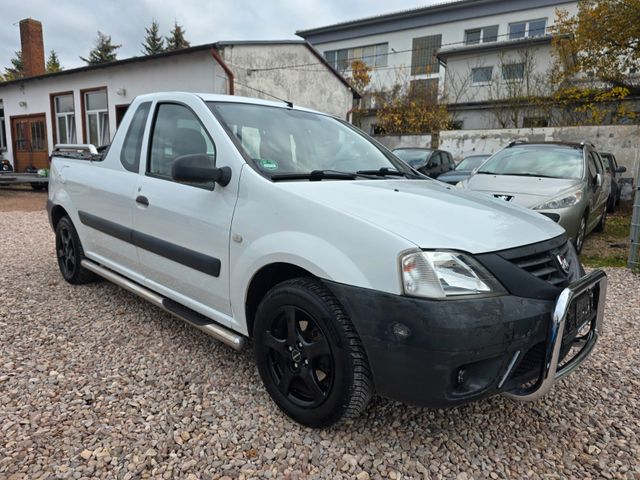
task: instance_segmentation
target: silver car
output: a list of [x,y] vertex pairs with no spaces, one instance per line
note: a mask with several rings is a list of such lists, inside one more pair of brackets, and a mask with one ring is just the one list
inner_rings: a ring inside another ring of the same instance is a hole
[[563,226],[574,243],[577,251],[581,251],[585,237],[593,230],[600,231],[604,229],[607,212],[606,206],[610,191],[610,179],[605,173],[604,165],[599,155],[591,144],[550,143],[524,143],[512,142],[504,149],[494,155],[478,168],[470,178],[458,184],[462,188],[488,193],[499,199],[517,204],[537,211]]

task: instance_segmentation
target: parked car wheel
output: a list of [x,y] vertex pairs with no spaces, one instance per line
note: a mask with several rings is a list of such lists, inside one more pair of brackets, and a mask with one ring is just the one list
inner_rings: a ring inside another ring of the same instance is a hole
[[31,188],[35,191],[40,191],[44,189],[46,184],[33,182],[32,184],[31,182]]
[[68,216],[65,216],[58,221],[56,228],[56,252],[59,268],[64,279],[68,282],[75,285],[87,283],[97,279],[96,275],[81,266],[81,261],[84,257],[84,255],[80,240],[71,220]]
[[575,248],[577,253],[581,253],[584,242],[586,236],[587,214],[585,214],[580,221],[580,222],[574,243]]
[[608,198],[606,210],[610,213],[614,212],[617,205],[617,200],[616,202],[617,197],[615,193],[616,192],[612,192],[609,198]]
[[337,300],[319,281],[311,278],[297,278],[277,285],[266,294],[257,310],[254,328],[255,354],[259,372],[268,392],[282,411],[297,422],[312,427],[326,427],[344,419],[358,416],[367,406],[373,394],[372,377],[363,345],[352,324]]
[[606,224],[608,208],[604,208],[601,216],[598,223],[594,229],[595,232],[603,232],[605,228]]

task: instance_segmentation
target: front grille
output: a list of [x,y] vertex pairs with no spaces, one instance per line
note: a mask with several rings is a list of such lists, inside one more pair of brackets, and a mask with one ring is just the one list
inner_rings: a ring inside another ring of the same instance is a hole
[[[528,247],[522,247],[508,251],[501,252],[501,256],[520,268],[539,279],[558,287],[563,287],[567,285],[575,272],[579,270],[579,262],[572,247],[565,237],[546,242],[542,242]],[[563,269],[562,262],[567,270]]]

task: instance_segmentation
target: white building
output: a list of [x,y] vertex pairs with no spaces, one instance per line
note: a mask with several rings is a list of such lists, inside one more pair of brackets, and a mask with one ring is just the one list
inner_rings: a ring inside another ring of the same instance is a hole
[[[531,48],[537,70],[547,67],[550,61],[550,42],[547,34],[556,17],[556,9],[564,9],[573,14],[577,11],[577,2],[560,0],[461,0],[295,32],[322,52],[330,63],[340,71],[348,74],[352,60],[361,59],[373,68],[371,89],[388,89],[399,82],[436,96],[448,94],[445,79],[465,77],[464,82],[475,84],[465,92],[464,103],[489,100],[488,89],[480,88],[488,67],[493,66],[492,75],[497,72],[497,57],[504,58],[506,81],[517,81],[522,69],[515,54]],[[458,128],[477,128],[477,116],[458,120]],[[370,119],[369,129],[374,130],[374,119]],[[472,73],[471,68],[486,68]],[[472,83],[471,74],[476,77]]]
[[[159,91],[181,91],[232,94],[270,99],[278,98],[345,118],[359,95],[339,73],[335,71],[313,47],[304,41],[220,42],[150,56],[135,57],[104,64],[73,69],[51,74],[36,73],[32,76],[0,84],[0,155],[9,160],[17,171],[23,171],[28,167],[47,168],[49,155],[55,143],[90,143],[104,145],[109,143],[128,106],[137,95]],[[272,70],[273,66],[293,64],[317,63],[313,72],[287,69]],[[37,51],[43,52],[41,34]],[[40,23],[29,19],[27,23],[37,27]]]

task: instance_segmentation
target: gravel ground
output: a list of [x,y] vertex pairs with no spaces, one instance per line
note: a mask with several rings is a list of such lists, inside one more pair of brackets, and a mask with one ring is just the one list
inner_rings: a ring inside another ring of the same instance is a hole
[[323,478],[575,478],[640,478],[640,279],[623,269],[611,269],[605,333],[595,353],[577,373],[562,381],[545,399],[531,404],[516,403],[500,397],[452,410],[427,410],[379,399],[364,417],[324,432],[299,427],[280,413],[263,389],[249,350],[239,354],[107,282],[74,288],[61,280],[54,258],[53,239],[44,211],[0,213],[0,479],[29,478]]

